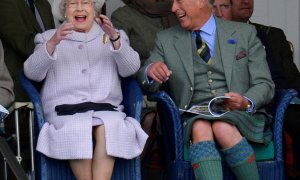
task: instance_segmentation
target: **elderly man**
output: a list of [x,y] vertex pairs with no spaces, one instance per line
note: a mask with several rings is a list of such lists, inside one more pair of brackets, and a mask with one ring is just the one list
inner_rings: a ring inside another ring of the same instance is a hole
[[[172,10],[178,18],[180,25],[158,32],[154,48],[149,58],[138,72],[137,76],[144,90],[148,92],[154,92],[160,89],[167,91],[179,109],[188,110],[191,106],[208,103],[214,97],[223,95],[231,97],[223,103],[226,108],[231,110],[221,116],[205,116],[186,112],[182,114],[184,129],[184,141],[189,148],[191,163],[197,179],[222,179],[221,158],[220,153],[224,154],[225,159],[238,179],[259,179],[254,153],[248,141],[259,143],[268,143],[271,137],[271,133],[263,131],[269,119],[264,107],[272,98],[274,94],[274,86],[265,57],[265,51],[256,35],[256,31],[253,26],[236,22],[224,21],[212,15],[212,9],[208,0],[174,0]],[[257,125],[254,128],[253,123]]]

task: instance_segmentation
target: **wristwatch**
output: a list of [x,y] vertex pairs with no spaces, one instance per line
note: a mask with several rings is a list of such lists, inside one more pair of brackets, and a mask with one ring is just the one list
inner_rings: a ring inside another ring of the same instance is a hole
[[114,42],[120,39],[120,34],[121,33],[117,32],[113,35],[114,37],[114,39],[111,39],[110,37],[110,41],[113,42]]

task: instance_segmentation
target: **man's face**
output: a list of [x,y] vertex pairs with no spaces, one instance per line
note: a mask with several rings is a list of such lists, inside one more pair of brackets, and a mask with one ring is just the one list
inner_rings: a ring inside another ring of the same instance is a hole
[[232,18],[232,12],[230,0],[215,0],[214,4],[213,5],[213,12],[215,16],[221,18],[225,20],[231,20]]
[[201,12],[199,11],[199,7],[204,6],[201,4],[203,4],[202,0],[174,0],[172,6],[172,12],[176,15],[178,20],[182,27],[188,30],[195,30],[195,29],[197,25],[196,20],[201,18]]
[[252,16],[253,10],[254,0],[232,0],[232,16],[233,20],[243,22],[247,22],[250,18]]

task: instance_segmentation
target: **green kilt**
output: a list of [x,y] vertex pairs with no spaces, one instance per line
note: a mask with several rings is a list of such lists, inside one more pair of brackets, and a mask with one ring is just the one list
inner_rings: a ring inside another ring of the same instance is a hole
[[190,113],[184,113],[182,116],[184,128],[183,130],[184,132],[184,140],[185,144],[190,144],[191,130],[193,122],[198,119],[209,120],[207,121],[221,120],[236,125],[236,126],[239,130],[242,136],[243,136],[248,140],[257,143],[263,143],[267,145],[271,140],[272,138],[272,133],[270,128],[266,128],[266,124],[271,124],[272,118],[271,116],[264,113],[257,112],[253,114],[242,111],[241,111],[233,110],[235,111],[230,111],[219,117],[213,117],[202,115],[197,115]]

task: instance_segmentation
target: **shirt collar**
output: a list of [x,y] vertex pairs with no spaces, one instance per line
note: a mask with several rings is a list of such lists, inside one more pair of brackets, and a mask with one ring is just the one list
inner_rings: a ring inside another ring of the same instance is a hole
[[200,29],[201,31],[209,35],[213,35],[213,34],[215,31],[216,27],[216,23],[215,19],[213,15],[211,15],[209,19]]

